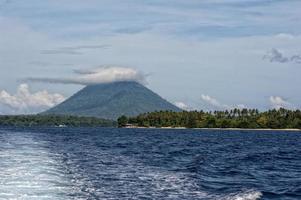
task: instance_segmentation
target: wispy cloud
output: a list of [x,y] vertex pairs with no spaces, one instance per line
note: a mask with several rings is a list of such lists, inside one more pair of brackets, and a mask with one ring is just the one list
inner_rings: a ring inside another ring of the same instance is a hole
[[41,50],[41,54],[60,54],[75,55],[81,55],[84,53],[72,50],[59,49],[55,49],[53,50]]
[[0,110],[2,110],[2,114],[20,114],[37,113],[54,106],[60,103],[66,99],[63,95],[56,93],[52,94],[45,90],[32,93],[29,88],[30,87],[26,84],[21,84],[18,88],[16,94],[11,94],[4,90],[0,91]]
[[283,108],[290,109],[294,109],[294,107],[291,103],[287,101],[283,98],[279,96],[270,96],[269,100],[272,107],[272,108],[277,109]]
[[264,55],[263,59],[265,60],[269,60],[270,62],[287,63],[292,63],[301,64],[301,55],[293,55],[289,57],[286,56],[281,52],[277,49],[274,48],[269,51],[268,51],[266,55]]
[[289,59],[283,55],[280,51],[274,48],[272,49],[269,51],[268,51],[266,55],[264,55],[263,59],[266,59],[270,61],[270,62],[274,62],[285,63],[289,62]]
[[175,105],[181,109],[184,110],[192,110],[192,107],[188,106],[186,103],[182,102],[178,102],[180,101],[174,103],[174,105]]
[[37,78],[33,77],[25,79],[25,81],[36,82],[56,83],[67,84],[71,84],[90,85],[97,84],[114,82],[123,81],[135,81],[141,83],[145,83],[146,81],[146,75],[142,73],[137,70],[130,68],[114,66],[103,66],[98,68],[90,70],[74,70],[74,77],[54,78],[47,77]]
[[[88,2],[80,0],[45,1],[27,0],[25,1],[13,1],[1,9],[0,24],[0,42],[1,62],[0,85],[4,88],[11,89],[16,86],[15,81],[26,77],[61,77],[66,78],[83,77],[79,74],[70,75],[68,71],[80,66],[96,66],[102,63],[113,63],[123,66],[135,66],[142,71],[153,72],[154,76],[150,77],[151,87],[172,101],[185,100],[196,107],[200,101],[199,91],[219,91],[220,104],[231,104],[230,100],[226,102],[221,101],[227,97],[234,99],[242,99],[246,105],[263,109],[268,109],[266,94],[281,94],[294,97],[291,102],[300,107],[298,88],[301,82],[298,76],[301,72],[301,66],[290,70],[284,67],[275,67],[267,58],[264,63],[261,59],[265,52],[273,47],[278,48],[284,57],[291,59],[292,55],[301,54],[300,48],[301,40],[301,14],[300,9],[301,1],[297,0],[186,0],[155,0],[151,1],[131,0],[92,0]],[[107,50],[91,48],[74,48],[78,46],[101,45],[108,44],[114,47]],[[34,60],[49,62],[49,66],[39,67],[39,63],[33,64],[27,64]],[[69,66],[53,65],[50,63],[73,63],[75,67]],[[74,88],[78,86],[67,86],[59,89],[63,92],[69,93],[69,87]],[[173,89],[166,83],[173,83],[178,86]],[[185,91],[185,95],[180,96],[179,91]],[[52,50],[61,50],[62,47],[64,52],[55,52]],[[298,60],[298,56],[294,56],[292,60]],[[42,55],[40,50],[46,50]]]
[[52,66],[74,66],[74,64],[68,63],[56,63],[48,61],[44,61],[34,60],[35,61],[31,61],[27,63],[27,64],[35,66],[40,66],[38,67],[45,66],[45,67]]
[[218,100],[208,95],[206,95],[202,94],[201,97],[202,100],[215,107],[224,108],[228,108],[228,106],[226,105],[221,104]]
[[78,50],[93,49],[105,49],[111,46],[109,45],[106,44],[102,45],[81,45],[70,47],[63,47],[66,49],[74,50]]
[[[158,32],[176,35],[180,32],[182,36],[201,35],[224,37],[225,33],[229,36],[238,35],[242,36],[253,35],[255,32],[261,34],[270,34],[284,30],[298,30],[298,28],[291,28],[292,25],[299,26],[301,22],[292,20],[300,17],[299,9],[300,5],[300,1],[270,0],[203,0],[199,1],[193,0],[154,1],[124,0],[99,1],[93,0],[88,4],[84,1],[73,0],[57,1],[35,1],[29,0],[25,2],[21,1],[14,1],[16,6],[7,14],[16,18],[21,18],[40,30],[56,35],[63,36],[88,37],[97,35],[134,34],[138,32],[148,32],[155,29]],[[271,26],[267,27],[265,22],[268,22]],[[161,24],[160,28],[156,28]],[[47,12],[40,12],[44,10]],[[56,13],[52,15],[49,13]]]
[[80,45],[78,46],[62,47],[55,49],[41,50],[41,54],[59,54],[76,55],[81,55],[83,54],[83,50],[103,49],[106,49],[110,47],[110,45]]
[[242,104],[234,105],[229,105],[221,103],[221,102],[214,98],[208,95],[202,94],[201,97],[202,100],[208,104],[212,106],[216,109],[230,109],[237,108],[241,109],[246,108],[246,106]]

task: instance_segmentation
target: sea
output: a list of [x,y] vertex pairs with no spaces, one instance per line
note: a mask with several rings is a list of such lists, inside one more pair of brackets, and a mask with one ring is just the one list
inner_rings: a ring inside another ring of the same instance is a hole
[[17,128],[1,127],[0,132],[0,199],[35,199],[39,200],[48,199],[54,200],[83,199],[127,200],[125,199],[158,200],[245,200],[267,199],[292,200],[301,199],[301,132],[277,131],[205,130],[143,129],[93,128]]

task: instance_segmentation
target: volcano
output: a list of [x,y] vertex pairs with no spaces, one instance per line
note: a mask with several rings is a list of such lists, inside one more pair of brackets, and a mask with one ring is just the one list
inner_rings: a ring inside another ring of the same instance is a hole
[[103,84],[89,85],[84,88],[60,104],[41,114],[73,115],[80,116],[89,116],[107,119],[111,119],[115,120],[119,117],[123,115],[130,117],[149,112],[158,111],[164,111],[168,110],[173,111],[181,111],[181,109],[167,101],[143,85],[136,82],[116,82],[112,83],[107,83]]

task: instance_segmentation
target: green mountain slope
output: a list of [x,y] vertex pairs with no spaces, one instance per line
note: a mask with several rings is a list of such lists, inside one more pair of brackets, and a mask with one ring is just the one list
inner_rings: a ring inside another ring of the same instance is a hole
[[64,114],[84,116],[90,116],[109,119],[116,119],[122,115],[131,116],[135,116],[143,113],[162,110],[181,111],[180,109],[162,98],[158,95],[142,85],[135,82],[117,82],[113,83],[93,85],[87,86],[62,103],[43,113],[44,114]]

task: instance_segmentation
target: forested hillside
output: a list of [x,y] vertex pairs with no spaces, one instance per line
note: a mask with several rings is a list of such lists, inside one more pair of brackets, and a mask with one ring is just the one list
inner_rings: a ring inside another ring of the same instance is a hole
[[92,85],[87,86],[72,96],[64,102],[41,114],[59,114],[68,115],[85,116],[116,120],[120,115],[132,116],[136,116],[143,113],[156,111],[157,110],[164,110],[181,111],[181,110],[144,86],[136,82],[116,82],[112,83]]

